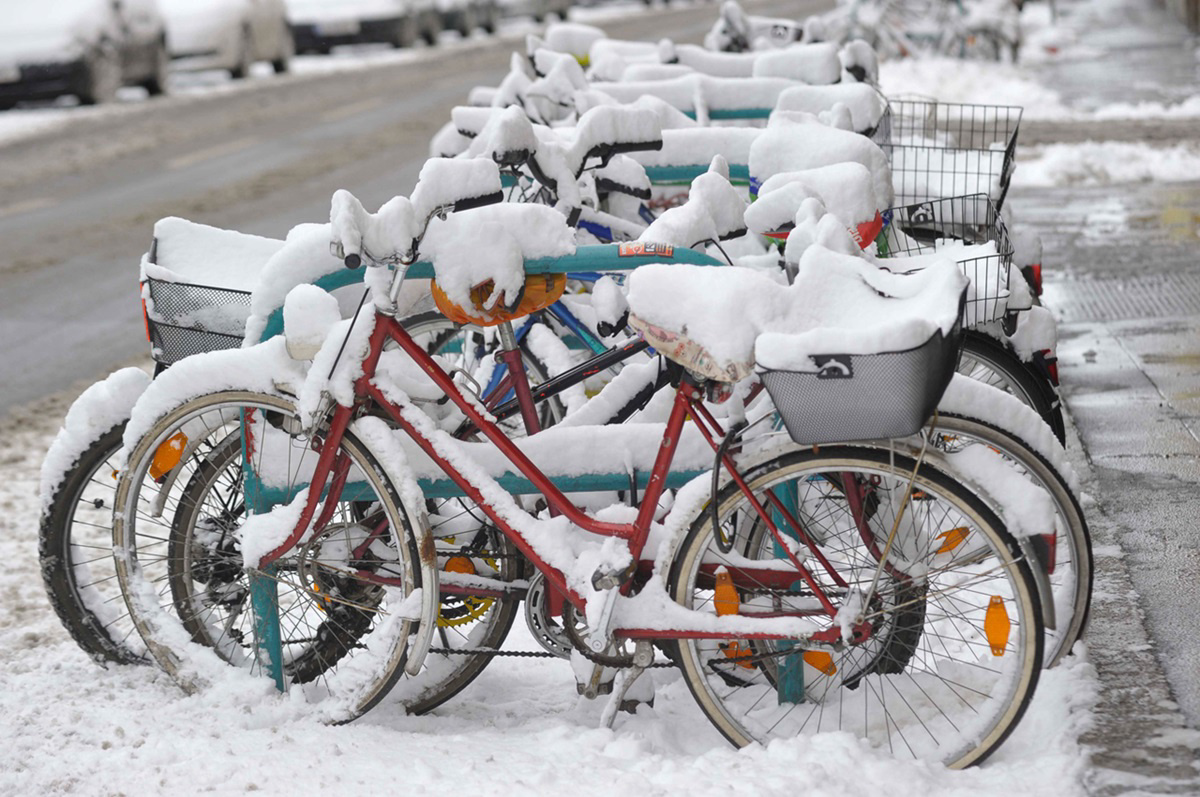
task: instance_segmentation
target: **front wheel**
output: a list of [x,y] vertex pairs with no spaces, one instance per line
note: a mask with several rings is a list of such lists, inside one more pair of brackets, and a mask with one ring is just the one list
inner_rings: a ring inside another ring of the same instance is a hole
[[271,62],[272,69],[277,74],[283,74],[288,72],[291,67],[291,61],[295,54],[295,41],[292,33],[289,27],[285,25],[283,31],[280,36],[280,49],[276,56]]
[[151,96],[164,95],[167,91],[167,86],[170,58],[165,40],[156,47],[153,72],[149,79],[144,84],[147,91]]
[[[694,612],[782,617],[818,632],[838,627],[793,562],[800,557],[832,604],[870,624],[870,631],[856,642],[821,648],[798,640],[680,640],[677,657],[693,696],[715,727],[737,746],[830,731],[846,731],[900,758],[928,760],[959,768],[980,762],[1008,736],[1029,703],[1042,665],[1043,630],[1035,583],[1017,545],[990,510],[960,484],[932,468],[883,450],[853,447],[787,453],[743,475],[758,501],[773,496],[801,525],[796,530],[774,509],[772,520],[788,538],[782,546],[736,486],[727,487],[716,498],[718,529],[707,510],[694,522],[671,567],[668,586],[674,600]],[[897,510],[903,502],[908,507],[897,524]]]
[[103,104],[115,100],[123,80],[119,54],[114,46],[101,45],[87,62],[85,80],[77,95],[83,105]]
[[113,537],[118,576],[133,619],[155,660],[190,693],[222,680],[231,666],[265,678],[278,678],[323,720],[348,722],[375,705],[401,676],[418,622],[395,611],[423,584],[412,520],[372,453],[348,430],[337,451],[350,464],[347,484],[323,527],[313,529],[304,542],[262,571],[247,568],[243,554],[255,539],[249,530],[253,519],[302,499],[318,455],[288,400],[268,395],[229,390],[192,399],[160,418],[133,448],[117,490]]

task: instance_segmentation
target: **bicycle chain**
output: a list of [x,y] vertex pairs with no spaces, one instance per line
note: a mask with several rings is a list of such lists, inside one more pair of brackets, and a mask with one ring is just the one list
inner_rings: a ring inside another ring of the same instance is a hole
[[[500,657],[539,658],[560,658],[546,651],[516,651],[494,650],[470,650],[439,648],[430,648],[428,652],[446,655],[481,656]],[[651,668],[676,668],[675,663],[668,661],[652,663]]]

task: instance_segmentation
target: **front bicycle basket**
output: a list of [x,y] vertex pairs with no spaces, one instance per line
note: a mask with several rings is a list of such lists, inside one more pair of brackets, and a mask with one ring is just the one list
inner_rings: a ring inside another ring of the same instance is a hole
[[909,436],[918,432],[935,410],[957,367],[961,330],[959,321],[947,336],[939,329],[921,345],[904,351],[859,355],[828,355],[815,357],[819,372],[764,371],[761,378],[791,438],[797,443],[808,445]]
[[[1006,310],[1006,298],[1014,249],[1002,217],[988,195],[977,194],[928,201],[891,208],[884,214],[890,219],[877,242],[882,255],[889,258],[928,254],[941,250],[955,258],[970,281],[963,324],[968,328],[999,319]],[[971,254],[975,247],[985,248],[988,254]],[[955,252],[954,242],[959,242],[969,248]]]
[[911,100],[890,100],[890,142],[881,145],[890,160],[897,204],[908,204],[938,198],[983,193],[992,198],[998,208],[1002,207],[1015,166],[1016,143],[1023,109],[1017,106],[980,105]]
[[250,313],[251,292],[151,278],[147,277],[145,288],[147,329],[152,347],[152,355],[156,362],[169,365],[193,354],[210,351],[241,347],[246,321]]

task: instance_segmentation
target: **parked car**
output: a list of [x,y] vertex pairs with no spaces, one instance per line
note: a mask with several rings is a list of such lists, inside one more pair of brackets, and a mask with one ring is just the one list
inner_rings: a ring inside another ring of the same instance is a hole
[[434,0],[285,0],[297,51],[326,53],[335,45],[372,42],[385,42],[397,47],[411,46],[419,36],[430,44],[434,44],[442,28],[440,16]]
[[501,17],[529,16],[539,23],[548,21],[551,15],[556,15],[560,20],[567,21],[572,0],[499,0],[501,10]]
[[152,95],[165,92],[169,60],[164,25],[155,0],[52,0],[34,3],[28,0],[0,0],[0,107],[8,107],[24,99],[48,99],[74,93],[84,105],[111,101],[122,85],[143,85]]
[[283,0],[158,0],[166,22],[168,51],[173,59],[180,59],[177,66],[187,69],[227,69],[235,79],[244,78],[255,61],[269,61],[277,73],[286,72],[295,49],[287,18],[287,10]]
[[495,0],[438,0],[443,29],[456,31],[465,38],[477,27],[490,34],[496,33],[500,11]]

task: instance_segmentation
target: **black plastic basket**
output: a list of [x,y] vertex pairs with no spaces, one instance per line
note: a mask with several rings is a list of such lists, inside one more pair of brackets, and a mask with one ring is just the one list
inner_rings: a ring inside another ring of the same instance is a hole
[[1015,165],[1016,143],[1023,109],[1017,106],[976,105],[917,100],[890,100],[890,140],[881,146],[890,158],[897,204],[903,205],[932,199],[978,193],[988,193],[998,209],[1003,205]]
[[889,219],[878,241],[881,254],[887,257],[898,257],[936,252],[938,240],[951,239],[973,245],[994,243],[998,254],[959,260],[960,267],[972,283],[973,297],[966,301],[964,325],[971,327],[996,320],[1003,316],[1007,305],[1003,299],[1007,291],[1014,249],[1002,217],[988,195],[977,194],[929,201],[891,208],[884,215]]
[[809,445],[909,436],[916,433],[933,414],[956,369],[961,338],[961,323],[956,323],[948,336],[939,329],[923,344],[905,351],[860,355],[827,355],[814,358],[820,368],[819,372],[767,371],[762,373],[761,378],[791,438],[797,443]]
[[190,355],[210,351],[240,347],[244,336],[245,323],[250,311],[251,293],[244,291],[148,278],[147,323],[151,341],[153,358],[161,364],[170,365]]

